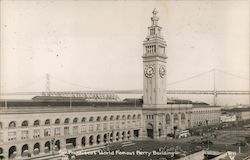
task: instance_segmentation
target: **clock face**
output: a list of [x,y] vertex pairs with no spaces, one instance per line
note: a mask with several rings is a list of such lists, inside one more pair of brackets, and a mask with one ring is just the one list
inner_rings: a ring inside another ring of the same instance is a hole
[[149,66],[145,68],[144,73],[145,71],[145,76],[149,78],[153,77],[154,73],[154,68],[151,66]]
[[163,78],[166,74],[166,70],[164,66],[160,66],[159,71],[160,77]]

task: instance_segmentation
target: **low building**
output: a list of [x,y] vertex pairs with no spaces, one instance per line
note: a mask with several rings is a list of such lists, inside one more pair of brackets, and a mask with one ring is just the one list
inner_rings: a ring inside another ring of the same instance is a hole
[[222,112],[228,115],[235,115],[237,120],[238,121],[242,121],[250,119],[250,107],[246,108],[240,108],[226,109],[222,110]]
[[216,124],[220,123],[221,109],[221,108],[217,106],[203,105],[194,105],[192,108],[192,127],[203,126]]
[[221,122],[235,122],[236,120],[236,115],[222,115],[220,118]]
[[25,157],[36,157],[49,155],[63,149],[73,149],[73,150],[86,148],[113,142],[125,141],[131,139],[140,138],[143,126],[143,117],[141,108],[136,108],[132,107],[128,108],[123,107],[103,108],[90,107],[78,108],[65,108],[63,107],[54,109],[52,108],[37,107],[35,108],[22,108],[16,109],[0,110],[0,149],[4,157],[22,159]]

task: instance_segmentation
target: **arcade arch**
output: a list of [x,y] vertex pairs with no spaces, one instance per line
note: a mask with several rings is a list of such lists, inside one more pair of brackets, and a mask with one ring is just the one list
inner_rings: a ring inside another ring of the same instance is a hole
[[40,153],[40,144],[39,143],[35,143],[33,149],[33,154],[35,155]]
[[171,124],[171,119],[170,114],[166,114],[165,121],[166,119],[166,124],[169,125]]
[[50,141],[47,141],[45,144],[45,148],[44,152],[46,153],[50,152]]
[[178,125],[179,120],[177,112],[176,114],[175,112],[173,116],[174,124],[174,125]]
[[89,145],[93,145],[94,141],[93,135],[92,134],[89,138]]
[[22,147],[21,151],[21,155],[24,156],[28,156],[29,152],[29,148],[28,144],[24,144]]
[[55,145],[54,146],[56,151],[60,150],[60,140],[56,140],[55,143]]
[[9,156],[7,157],[11,158],[14,158],[16,155],[16,146],[11,146],[9,149]]
[[82,137],[81,142],[82,146],[86,146],[86,137],[84,137],[86,136]]
[[146,129],[147,127],[147,135],[149,138],[153,138],[154,134],[153,136],[153,124],[152,123],[148,123]]
[[26,120],[22,122],[21,127],[28,127],[28,121]]
[[99,144],[100,144],[101,140],[101,135],[97,135],[96,139],[96,143]]
[[9,128],[16,128],[16,122],[15,121],[11,121],[9,124]]
[[182,113],[181,116],[181,124],[185,124],[186,117],[184,113]]

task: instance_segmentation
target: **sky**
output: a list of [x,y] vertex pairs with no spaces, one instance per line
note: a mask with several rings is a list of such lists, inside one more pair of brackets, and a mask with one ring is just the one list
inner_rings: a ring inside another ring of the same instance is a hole
[[[148,33],[147,28],[151,23],[150,18],[155,7],[158,11],[159,25],[163,27],[162,34],[167,43],[167,77],[168,89],[207,90],[213,90],[213,73],[209,72],[197,78],[179,83],[173,83],[216,68],[222,71],[239,76],[241,79],[216,71],[216,90],[249,90],[249,1],[223,1],[215,1],[211,0],[197,1],[119,1],[49,0],[1,0],[1,7],[1,77],[1,92],[38,91],[46,91],[46,74],[50,74],[50,90],[64,91],[71,90],[109,90],[142,89],[143,76],[142,61],[143,48],[142,43]],[[225,104],[242,103],[247,104],[250,96],[221,96],[219,102]],[[177,97],[211,102],[213,97],[185,95],[170,95]]]

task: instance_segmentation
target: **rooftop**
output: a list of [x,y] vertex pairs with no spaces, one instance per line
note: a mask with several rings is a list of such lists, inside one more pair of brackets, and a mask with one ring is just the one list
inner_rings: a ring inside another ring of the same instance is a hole
[[62,113],[67,112],[65,113],[76,112],[91,112],[110,111],[117,111],[136,110],[140,110],[143,108],[139,107],[118,107],[120,106],[114,107],[95,107],[89,106],[79,107],[75,107],[75,106],[71,108],[67,106],[61,106],[59,111],[58,108],[59,107],[54,107],[36,106],[38,107],[29,108],[31,107],[26,107],[6,109],[0,109],[0,115],[3,114],[20,114],[39,113]]

